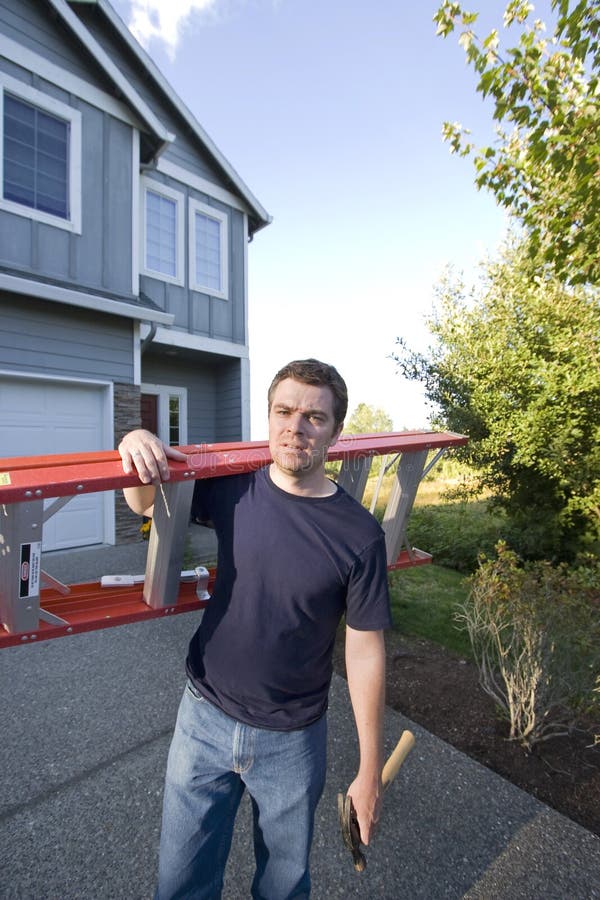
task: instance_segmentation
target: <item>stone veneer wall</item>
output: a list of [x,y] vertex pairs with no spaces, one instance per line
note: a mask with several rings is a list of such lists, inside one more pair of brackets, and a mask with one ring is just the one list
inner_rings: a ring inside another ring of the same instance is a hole
[[[141,427],[140,396],[140,389],[139,385],[124,383],[114,383],[114,442],[115,449],[124,435],[130,430]],[[116,543],[120,544],[141,541],[142,537],[140,532],[141,518],[132,513],[125,501],[121,490],[115,492]]]

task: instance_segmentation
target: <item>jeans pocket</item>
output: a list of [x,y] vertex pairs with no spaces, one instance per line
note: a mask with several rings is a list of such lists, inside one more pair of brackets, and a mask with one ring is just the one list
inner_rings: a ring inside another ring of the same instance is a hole
[[198,690],[191,680],[188,679],[186,686],[186,690],[196,702],[206,702],[204,697]]

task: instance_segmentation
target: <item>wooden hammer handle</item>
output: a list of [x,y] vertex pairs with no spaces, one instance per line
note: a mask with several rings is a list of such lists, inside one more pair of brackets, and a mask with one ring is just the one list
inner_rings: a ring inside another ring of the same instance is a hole
[[413,734],[409,731],[405,730],[402,735],[395,748],[387,760],[382,771],[382,778],[383,788],[386,789],[396,776],[407,755],[415,744],[415,739]]

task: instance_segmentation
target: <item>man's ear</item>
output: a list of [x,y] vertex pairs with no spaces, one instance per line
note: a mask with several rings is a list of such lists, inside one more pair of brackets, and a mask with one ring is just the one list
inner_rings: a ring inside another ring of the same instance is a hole
[[330,441],[329,446],[331,446],[335,444],[339,438],[343,430],[344,422],[342,422],[339,426],[334,432]]

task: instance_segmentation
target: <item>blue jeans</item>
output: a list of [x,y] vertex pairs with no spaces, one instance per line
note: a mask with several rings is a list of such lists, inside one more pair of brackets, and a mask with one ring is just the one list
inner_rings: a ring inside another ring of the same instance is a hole
[[253,809],[256,870],[252,886],[252,897],[267,900],[283,900],[308,897],[310,893],[309,856],[313,833],[314,814],[324,786],[326,766],[326,717],[303,729],[287,732],[252,727],[232,719],[206,700],[188,683],[181,702],[168,760],[163,807],[158,886],[154,900],[212,900],[221,896],[224,871],[231,843],[235,816],[244,790],[248,789]]

